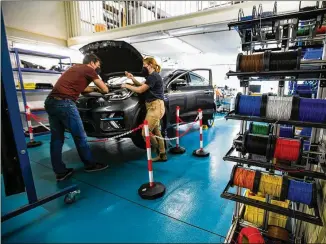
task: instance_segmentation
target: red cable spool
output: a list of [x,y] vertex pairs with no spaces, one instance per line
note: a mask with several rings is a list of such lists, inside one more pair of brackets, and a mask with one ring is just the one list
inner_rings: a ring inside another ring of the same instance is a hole
[[300,140],[289,139],[283,138],[277,138],[275,147],[274,158],[281,160],[292,161],[298,161],[301,155],[302,143]]
[[238,237],[237,242],[239,244],[251,243],[258,244],[265,244],[264,238],[257,228],[250,227],[246,227],[242,229],[241,230]]
[[316,34],[325,34],[326,32],[326,26],[323,26],[321,27],[316,30]]

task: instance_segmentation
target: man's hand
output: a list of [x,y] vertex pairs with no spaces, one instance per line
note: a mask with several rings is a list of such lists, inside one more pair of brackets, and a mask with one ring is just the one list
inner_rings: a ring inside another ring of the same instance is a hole
[[132,79],[133,79],[133,75],[130,73],[126,71],[125,70],[125,74],[127,78]]
[[125,84],[125,83],[121,85],[121,88],[127,88],[128,84]]

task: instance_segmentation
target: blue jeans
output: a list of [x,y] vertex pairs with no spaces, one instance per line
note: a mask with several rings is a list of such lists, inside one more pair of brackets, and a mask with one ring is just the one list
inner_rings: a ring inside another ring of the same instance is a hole
[[61,174],[67,172],[67,169],[65,165],[62,160],[62,149],[64,141],[64,136],[65,128],[69,130],[73,138],[79,155],[83,163],[88,166],[94,163],[90,149],[90,148],[87,142],[87,137],[78,111],[76,106],[74,102],[70,100],[57,100],[53,98],[48,97],[45,102],[45,108],[49,116],[49,120],[51,132],[51,141],[50,148],[51,160],[53,169],[56,174]]

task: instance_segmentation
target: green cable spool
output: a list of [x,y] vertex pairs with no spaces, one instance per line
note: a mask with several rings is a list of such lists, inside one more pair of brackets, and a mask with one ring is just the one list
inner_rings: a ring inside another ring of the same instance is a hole
[[251,134],[262,135],[269,135],[270,131],[270,125],[266,124],[259,123],[255,123],[251,122],[249,127],[249,131]]
[[297,36],[305,36],[309,35],[310,31],[309,27],[306,27],[298,29],[297,34]]

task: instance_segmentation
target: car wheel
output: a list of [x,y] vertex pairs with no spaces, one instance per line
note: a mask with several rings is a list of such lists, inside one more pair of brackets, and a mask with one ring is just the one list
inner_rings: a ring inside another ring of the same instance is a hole
[[137,147],[141,149],[146,149],[146,144],[144,139],[142,135],[142,130],[138,130],[138,131],[134,133],[134,134],[131,138],[134,145]]
[[213,114],[207,117],[204,117],[203,120],[203,124],[208,126],[210,128],[213,126],[214,122],[214,116]]

